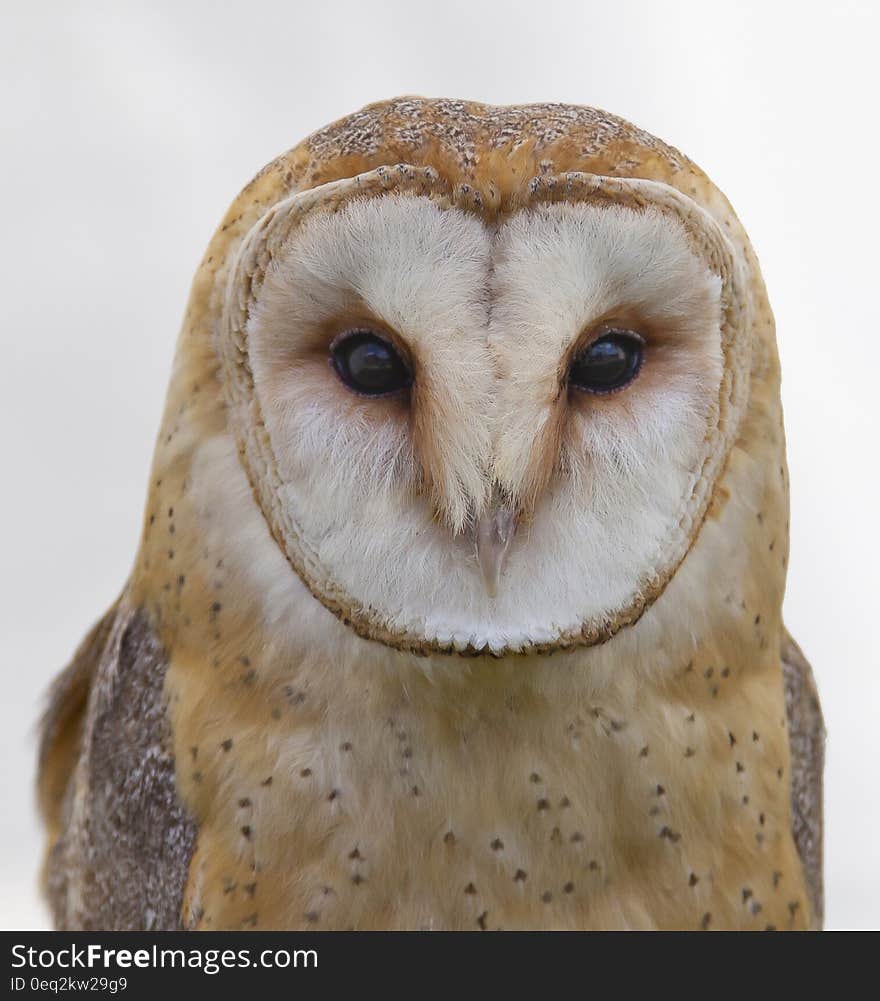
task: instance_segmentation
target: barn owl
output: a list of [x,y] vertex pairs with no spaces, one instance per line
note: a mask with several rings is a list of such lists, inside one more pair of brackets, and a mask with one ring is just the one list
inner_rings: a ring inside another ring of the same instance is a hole
[[258,173],[228,210],[194,278],[154,457],[139,552],[119,600],[91,631],[50,693],[40,756],[39,797],[49,836],[44,882],[58,928],[313,929],[784,929],[820,927],[822,720],[810,669],[780,620],[788,550],[788,489],[773,320],[752,246],[726,200],[701,171],[675,149],[609,113],[568,105],[497,107],[462,101],[404,98],[372,105],[319,131]]

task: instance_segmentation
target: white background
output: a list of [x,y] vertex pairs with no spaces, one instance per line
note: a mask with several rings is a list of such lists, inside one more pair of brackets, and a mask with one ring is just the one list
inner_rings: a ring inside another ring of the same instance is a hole
[[732,200],[760,256],[778,322],[792,487],[792,539],[786,620],[815,667],[829,730],[826,782],[827,924],[835,928],[880,926],[880,836],[878,620],[878,322],[878,59],[880,20],[875,3],[673,2],[447,2],[298,3],[208,2],[25,3],[0,0],[0,234],[0,409],[0,526],[0,636],[3,640],[0,778],[0,926],[41,927],[48,921],[35,888],[42,841],[33,809],[34,727],[44,689],[96,617],[112,602],[125,580],[137,544],[149,464],[179,324],[196,263],[227,204],[259,167],[314,129],[369,102],[403,93],[470,98],[496,103],[551,101],[594,104],[622,115],[677,146],[703,167]]

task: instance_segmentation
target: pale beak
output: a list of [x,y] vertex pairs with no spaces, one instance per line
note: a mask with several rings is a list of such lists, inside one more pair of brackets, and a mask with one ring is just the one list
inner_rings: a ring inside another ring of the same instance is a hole
[[481,515],[475,527],[476,554],[487,594],[493,598],[497,595],[502,570],[505,558],[516,531],[517,519],[515,511],[510,507],[502,503],[493,503]]

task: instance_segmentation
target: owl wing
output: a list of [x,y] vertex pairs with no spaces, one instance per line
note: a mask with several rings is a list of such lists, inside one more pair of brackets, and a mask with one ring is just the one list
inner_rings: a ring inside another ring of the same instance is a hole
[[785,629],[781,650],[786,710],[790,744],[792,828],[811,898],[815,925],[821,928],[824,908],[823,879],[823,778],[825,731],[824,722],[812,669],[798,646]]
[[41,810],[50,834],[44,882],[58,929],[115,930],[171,929],[179,927],[181,903],[196,831],[177,795],[164,685],[168,659],[144,612],[127,606],[121,599],[92,629],[74,655],[72,662],[53,684],[43,722],[39,760],[38,791]]
[[38,760],[38,797],[40,812],[54,840],[61,822],[62,805],[79,755],[85,714],[92,682],[116,617],[117,601],[92,628],[79,645],[70,663],[53,681],[47,696],[47,705],[40,724],[40,740]]

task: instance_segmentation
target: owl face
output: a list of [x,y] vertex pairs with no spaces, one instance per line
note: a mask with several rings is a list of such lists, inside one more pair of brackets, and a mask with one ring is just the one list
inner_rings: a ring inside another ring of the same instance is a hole
[[271,210],[250,233],[229,278],[221,352],[229,402],[243,462],[274,537],[313,594],[364,635],[406,649],[503,653],[600,642],[637,618],[668,582],[699,528],[731,436],[730,300],[734,275],[724,237],[702,209],[662,184],[573,176],[532,184],[513,211],[488,215],[470,192],[455,198],[433,171],[403,168],[332,183],[294,196]]

